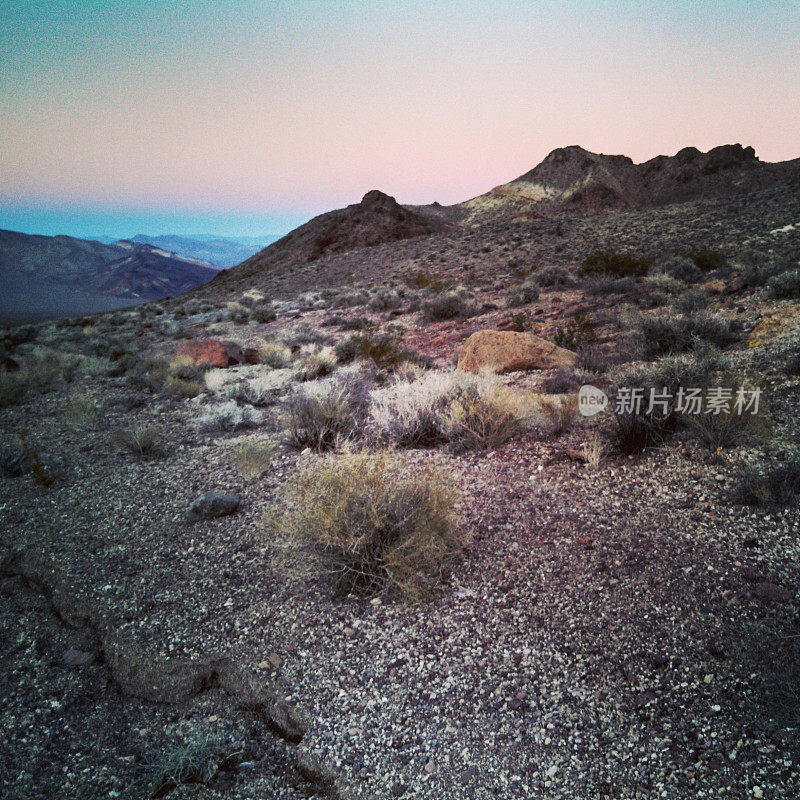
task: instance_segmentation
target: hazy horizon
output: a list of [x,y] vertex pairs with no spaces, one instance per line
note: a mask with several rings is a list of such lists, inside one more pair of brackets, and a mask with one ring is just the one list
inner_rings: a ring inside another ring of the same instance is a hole
[[800,5],[793,2],[600,2],[429,2],[401,6],[387,2],[263,3],[227,0],[212,5],[198,2],[11,2],[0,9],[2,155],[0,159],[0,229],[86,237],[205,233],[223,235],[282,235],[318,213],[355,202],[375,187],[406,203],[458,203],[528,171],[556,147],[578,144],[591,151],[627,155],[639,162],[692,145],[702,150],[735,142],[752,146],[765,162],[799,157]]

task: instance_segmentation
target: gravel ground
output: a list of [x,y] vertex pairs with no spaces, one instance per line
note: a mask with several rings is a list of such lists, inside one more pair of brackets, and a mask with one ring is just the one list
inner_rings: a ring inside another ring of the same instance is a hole
[[[32,395],[25,403],[0,408],[0,430],[5,443],[23,429],[32,448],[60,459],[60,478],[47,490],[27,475],[0,474],[0,706],[5,734],[0,754],[0,795],[21,798],[144,797],[156,762],[193,737],[215,743],[200,780],[164,793],[171,797],[509,798],[797,798],[800,794],[797,681],[800,658],[800,515],[796,507],[773,512],[733,506],[724,497],[737,465],[747,458],[775,463],[796,454],[800,380],[770,370],[763,387],[774,424],[770,443],[713,454],[681,440],[636,458],[606,457],[596,472],[573,457],[588,433],[583,424],[547,442],[527,433],[485,457],[430,450],[404,451],[410,473],[434,462],[455,477],[467,550],[434,601],[414,606],[387,598],[331,600],[323,586],[285,574],[261,519],[300,460],[319,458],[280,447],[263,476],[246,481],[231,456],[241,443],[277,437],[271,408],[259,430],[202,433],[191,422],[209,403],[137,396],[123,378],[79,377],[70,389]],[[768,306],[750,295],[725,306],[756,331],[732,360],[763,370],[798,341],[798,305],[784,302]],[[412,327],[406,340],[446,367],[470,329],[501,324],[504,313],[491,309],[469,322]],[[167,456],[146,462],[120,449],[113,436],[120,427],[156,424]],[[235,515],[188,524],[184,515],[191,501],[207,490],[238,494],[242,504]],[[546,293],[531,311],[549,331],[587,299],[566,291]],[[97,426],[76,430],[66,424],[64,406],[78,388],[105,408]],[[173,351],[176,344],[150,323],[136,333],[140,354]],[[289,318],[246,330],[248,336],[280,330],[299,316],[317,325],[327,312],[297,312],[287,304]],[[567,221],[566,259],[586,236],[586,221]],[[54,343],[74,347],[73,331],[49,328]],[[728,213],[724,204],[711,204],[709,226]],[[761,198],[773,212],[763,225],[776,227],[776,198]],[[535,386],[539,375],[511,376],[517,386]],[[655,212],[640,212],[640,233],[649,231]],[[608,215],[603,225],[622,225],[625,216]],[[659,212],[685,224],[681,209]],[[480,302],[501,301],[486,288]],[[749,223],[733,239],[746,240]]]

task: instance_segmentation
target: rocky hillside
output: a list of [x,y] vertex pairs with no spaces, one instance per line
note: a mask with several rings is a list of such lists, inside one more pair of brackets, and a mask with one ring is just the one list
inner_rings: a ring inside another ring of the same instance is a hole
[[684,148],[673,156],[659,156],[637,165],[628,156],[595,154],[575,145],[554,150],[536,167],[516,179],[450,209],[450,216],[473,223],[490,216],[525,213],[544,216],[566,212],[617,209],[638,209],[678,202],[719,198],[750,193],[784,181],[800,185],[800,160],[772,164],[760,161],[751,147],[735,144],[719,146],[705,153],[693,147]]
[[[283,268],[312,262],[325,255],[334,254],[425,235],[445,230],[448,226],[443,221],[423,215],[398,204],[394,198],[375,189],[365,194],[361,202],[317,216],[244,262],[236,268],[236,277],[241,278],[277,267]],[[230,276],[219,276],[223,279]]]

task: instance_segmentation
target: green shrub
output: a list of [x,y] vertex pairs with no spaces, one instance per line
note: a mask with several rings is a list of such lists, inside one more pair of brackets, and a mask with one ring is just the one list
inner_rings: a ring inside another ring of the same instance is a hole
[[349,455],[335,462],[323,461],[303,469],[285,485],[283,499],[267,517],[267,530],[283,535],[299,558],[304,572],[323,575],[335,596],[369,596],[384,593],[416,601],[423,600],[434,592],[444,571],[458,556],[462,548],[454,507],[456,495],[450,481],[434,469],[407,472],[402,461],[384,452]]
[[393,331],[355,334],[339,342],[334,349],[337,358],[340,363],[350,363],[359,358],[372,361],[377,367],[384,369],[395,369],[404,362],[410,362],[414,363],[420,361],[420,356],[404,346],[402,334]]
[[658,262],[654,265],[653,272],[656,274],[663,274],[685,283],[694,283],[700,281],[703,277],[703,271],[693,260],[684,256],[675,255]]
[[575,281],[571,274],[563,267],[552,265],[537,271],[536,280],[539,286],[549,288],[568,288],[574,285]]
[[538,283],[532,279],[528,279],[522,283],[519,287],[514,287],[507,292],[506,299],[506,305],[510,307],[517,307],[529,304],[539,299],[540,291]]
[[618,277],[645,275],[652,264],[652,259],[609,249],[599,249],[585,257],[580,271],[580,275],[606,275]]
[[428,323],[457,319],[462,319],[474,316],[479,312],[473,300],[466,296],[464,291],[445,291],[423,301],[421,307],[423,320]]
[[581,311],[574,313],[572,320],[565,326],[556,330],[552,337],[553,342],[562,347],[572,350],[577,350],[592,345],[596,340],[596,324]]
[[724,267],[727,263],[727,257],[724,252],[716,250],[704,246],[693,248],[687,251],[687,257],[703,272],[709,272]]
[[636,339],[639,343],[644,357],[649,359],[663,355],[681,353],[695,348],[701,341],[721,348],[740,340],[742,332],[741,325],[736,321],[727,320],[723,315],[705,311],[684,314],[665,311],[652,314],[640,314],[636,320]]
[[255,304],[251,312],[251,318],[260,323],[268,323],[277,319],[277,314],[271,302]]
[[187,743],[177,743],[171,746],[169,750],[156,760],[142,765],[139,782],[147,798],[158,798],[166,796],[175,789],[193,783],[203,783],[209,781],[217,771],[217,763],[222,757],[221,745],[217,737],[205,736],[197,736]]
[[772,297],[779,298],[800,298],[800,268],[783,272],[770,278],[767,282],[767,287]]

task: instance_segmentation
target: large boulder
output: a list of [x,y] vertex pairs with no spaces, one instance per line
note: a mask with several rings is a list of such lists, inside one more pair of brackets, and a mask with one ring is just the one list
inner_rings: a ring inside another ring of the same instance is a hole
[[484,330],[472,334],[465,342],[458,361],[458,368],[465,371],[475,373],[485,369],[499,373],[537,369],[545,369],[574,366],[578,357],[575,353],[531,334],[508,331]]
[[225,368],[245,362],[245,355],[241,348],[233,342],[225,342],[212,338],[201,340],[186,340],[180,343],[177,350],[177,355],[191,359],[194,363],[220,368]]

